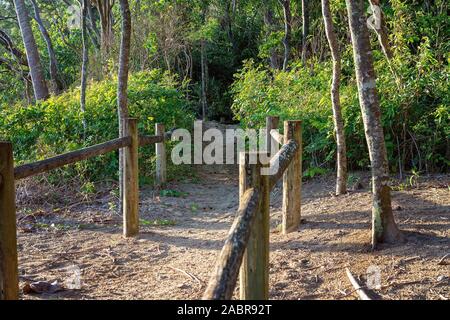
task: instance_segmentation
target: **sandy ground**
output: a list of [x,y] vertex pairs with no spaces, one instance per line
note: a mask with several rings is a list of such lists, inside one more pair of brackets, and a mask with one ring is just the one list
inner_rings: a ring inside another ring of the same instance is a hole
[[[237,174],[233,172],[201,172],[196,180],[168,185],[165,189],[179,191],[178,197],[160,196],[159,192],[148,187],[141,189],[141,233],[136,239],[124,239],[121,234],[121,217],[111,209],[108,203],[112,199],[108,193],[98,196],[94,202],[75,204],[54,212],[55,205],[45,203],[37,205],[29,194],[27,204],[19,207],[19,229],[18,233],[20,281],[21,286],[30,281],[58,281],[64,285],[78,269],[81,274],[82,286],[80,290],[67,290],[51,294],[21,295],[25,299],[197,299],[201,297],[236,211],[238,200]],[[450,257],[439,263],[440,259],[450,252],[450,176],[423,178],[416,187],[393,192],[393,204],[398,225],[406,233],[407,243],[383,247],[374,253],[370,249],[370,196],[367,174],[360,174],[363,178],[364,189],[339,197],[332,196],[334,181],[332,175],[304,181],[302,213],[304,221],[299,231],[286,236],[279,233],[281,202],[279,186],[272,193],[270,272],[270,299],[358,299],[345,274],[346,266],[361,283],[365,283],[368,266],[375,266],[381,273],[381,288],[367,291],[376,299],[449,299]]]

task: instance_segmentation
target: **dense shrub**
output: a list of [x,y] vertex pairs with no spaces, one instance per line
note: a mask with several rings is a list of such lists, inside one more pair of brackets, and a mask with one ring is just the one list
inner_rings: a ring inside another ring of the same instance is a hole
[[[46,158],[50,156],[92,145],[116,138],[118,134],[117,105],[116,95],[117,85],[116,80],[107,80],[100,82],[95,82],[89,85],[87,91],[87,101],[85,117],[88,131],[84,132],[82,121],[84,115],[80,112],[79,95],[79,89],[75,89],[41,103],[26,106],[19,104],[9,108],[4,106],[0,111],[0,137],[12,141],[14,148],[14,155],[17,163],[29,162]],[[139,118],[139,130],[141,134],[154,134],[154,124],[158,122],[166,125],[167,129],[178,127],[191,128],[194,118],[189,104],[184,97],[184,88],[170,75],[159,70],[154,70],[147,72],[137,73],[130,76],[129,91],[129,102],[130,116]],[[80,162],[57,173],[68,176],[79,175],[88,179],[115,178],[117,174],[118,160],[115,152],[83,162]],[[141,148],[141,175],[150,177],[153,167],[153,147]]]
[[[232,87],[234,98],[233,109],[236,118],[249,127],[263,127],[266,115],[278,115],[283,119],[299,119],[303,121],[304,157],[308,168],[334,168],[336,148],[333,127],[330,96],[331,66],[328,62],[314,64],[314,68],[294,64],[289,72],[269,70],[249,60],[236,76],[236,80]],[[401,162],[401,168],[432,171],[437,170],[444,171],[448,169],[449,161],[446,156],[450,131],[448,90],[445,86],[447,74],[445,70],[436,69],[407,80],[399,88],[391,75],[388,66],[379,67],[378,87],[380,92],[384,129],[391,168],[397,172]],[[350,169],[367,169],[369,162],[357,92],[356,84],[350,71],[353,66],[344,66],[344,77],[341,90],[341,97],[348,151]],[[382,61],[378,61],[377,66],[386,63]]]

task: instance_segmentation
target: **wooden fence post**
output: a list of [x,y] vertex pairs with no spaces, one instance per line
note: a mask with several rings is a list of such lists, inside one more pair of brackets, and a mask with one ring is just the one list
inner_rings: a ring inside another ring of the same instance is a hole
[[[252,187],[258,190],[261,194],[255,219],[254,224],[251,229],[251,233],[243,259],[240,271],[240,296],[241,300],[267,300],[269,292],[269,243],[270,221],[269,207],[270,203],[269,175],[261,175],[261,169],[269,164],[262,165],[260,160],[259,153],[257,153],[257,164],[249,164],[250,153],[245,153],[245,164],[240,161],[240,188],[243,193],[245,188]],[[267,158],[267,153],[263,155]]]
[[[160,143],[156,143],[156,181],[157,185],[161,185],[165,184],[167,180],[166,175],[166,161],[167,163],[166,157],[166,153],[165,142],[163,141]],[[155,131],[157,136],[164,136],[165,134],[165,129],[164,124],[157,123],[155,126]]]
[[14,177],[14,165],[12,149],[12,144],[8,142],[0,142],[0,300],[17,300],[19,296],[18,279],[17,241],[16,226],[15,188]]
[[297,230],[300,224],[301,218],[301,195],[302,173],[302,121],[284,121],[284,142],[286,143],[293,138],[299,145],[299,147],[291,163],[283,175],[283,194],[282,217],[282,233],[285,234]]
[[125,148],[124,153],[124,157],[123,206],[123,233],[125,237],[131,237],[137,235],[139,232],[139,179],[138,156],[139,141],[137,125],[137,119],[133,118],[129,118],[124,120],[125,135],[131,137],[131,143],[129,147]]
[[266,144],[267,151],[271,156],[271,152],[272,144],[278,144],[278,142],[271,136],[270,132],[274,129],[278,129],[279,123],[279,117],[277,116],[270,116],[266,117],[266,131],[267,129]]

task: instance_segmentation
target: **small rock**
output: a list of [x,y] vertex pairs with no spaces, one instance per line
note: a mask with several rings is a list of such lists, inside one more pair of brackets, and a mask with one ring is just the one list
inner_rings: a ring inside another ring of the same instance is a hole
[[447,277],[443,275],[439,275],[441,276],[438,276],[437,281],[440,282],[441,282],[447,279]]

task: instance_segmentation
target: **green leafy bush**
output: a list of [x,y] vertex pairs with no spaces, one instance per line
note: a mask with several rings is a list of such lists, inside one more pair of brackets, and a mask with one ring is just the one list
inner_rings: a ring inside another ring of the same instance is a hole
[[[75,89],[41,103],[26,106],[19,104],[9,108],[0,109],[0,137],[13,142],[15,159],[18,164],[42,159],[59,154],[117,138],[118,134],[117,105],[116,92],[117,84],[116,79],[91,83],[87,90],[86,110],[84,117],[87,123],[87,129],[85,133],[82,122],[83,118],[79,105],[80,94],[79,89]],[[129,87],[129,104],[130,116],[139,118],[139,134],[153,135],[155,123],[164,123],[167,130],[178,127],[188,128],[192,126],[194,117],[189,104],[186,100],[184,94],[184,87],[179,84],[174,77],[159,70],[154,70],[147,72],[137,73],[130,76]],[[84,177],[88,179],[116,178],[118,165],[118,156],[115,152],[78,163],[58,172],[58,179],[62,176],[70,177],[75,175]],[[152,176],[154,167],[154,149],[151,145],[140,149],[140,160],[141,176]]]

